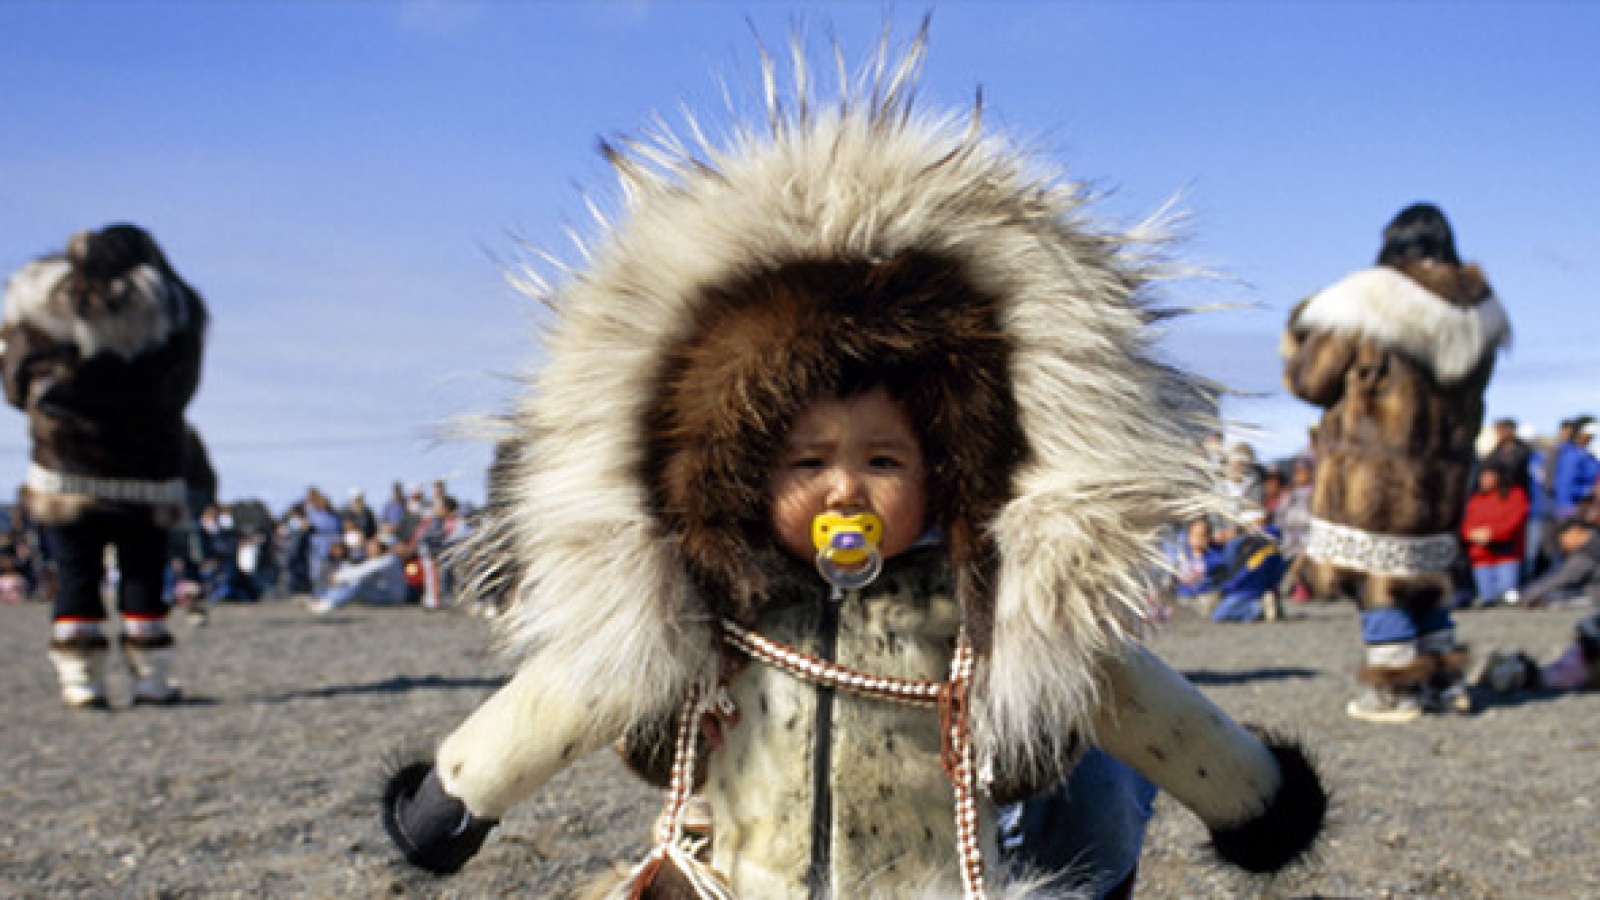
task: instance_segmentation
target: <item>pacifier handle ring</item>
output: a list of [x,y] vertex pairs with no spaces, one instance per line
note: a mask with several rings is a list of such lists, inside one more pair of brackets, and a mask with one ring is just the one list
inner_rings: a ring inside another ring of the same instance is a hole
[[835,587],[845,590],[852,590],[865,587],[877,578],[883,567],[883,557],[875,546],[869,546],[867,558],[860,569],[848,570],[841,568],[833,562],[834,548],[828,545],[819,550],[816,559],[816,567],[823,578]]

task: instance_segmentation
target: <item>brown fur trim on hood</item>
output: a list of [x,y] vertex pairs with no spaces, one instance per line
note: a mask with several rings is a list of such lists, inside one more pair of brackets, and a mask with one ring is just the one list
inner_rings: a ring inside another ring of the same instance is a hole
[[[812,398],[850,395],[882,384],[906,408],[930,465],[928,475],[929,523],[941,528],[969,593],[961,600],[970,617],[987,618],[988,601],[975,595],[977,584],[992,582],[993,548],[986,533],[962,523],[988,523],[1009,494],[1011,475],[1027,451],[1009,381],[1010,345],[1001,328],[999,303],[973,290],[958,264],[915,249],[888,260],[801,260],[706,290],[687,339],[667,351],[651,409],[645,479],[652,489],[655,513],[678,538],[687,564],[715,611],[748,624],[784,567],[767,523],[765,494],[771,466],[794,414]],[[987,620],[975,640],[987,642]]]

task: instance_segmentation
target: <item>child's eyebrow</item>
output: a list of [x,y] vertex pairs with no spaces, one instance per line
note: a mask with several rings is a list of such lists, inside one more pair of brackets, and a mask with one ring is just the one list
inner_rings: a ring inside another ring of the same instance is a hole
[[835,442],[831,439],[825,438],[799,438],[791,437],[783,442],[783,449],[788,452],[798,452],[815,451],[833,446]]
[[873,436],[868,438],[865,444],[869,449],[876,451],[893,451],[905,454],[911,454],[920,451],[920,445],[915,440],[899,436]]

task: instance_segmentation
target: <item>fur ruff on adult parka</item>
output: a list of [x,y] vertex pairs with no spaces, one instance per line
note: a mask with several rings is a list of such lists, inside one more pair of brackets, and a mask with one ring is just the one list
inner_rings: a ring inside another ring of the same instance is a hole
[[[522,440],[505,505],[482,529],[468,557],[486,569],[509,556],[520,570],[514,608],[502,620],[522,663],[512,682],[442,744],[437,767],[445,788],[491,819],[577,755],[606,745],[629,728],[670,718],[692,685],[711,686],[719,671],[718,618],[749,625],[802,564],[783,555],[769,534],[764,498],[769,462],[792,417],[808,400],[883,383],[905,404],[928,459],[929,522],[941,528],[952,563],[954,592],[977,657],[972,690],[973,742],[987,769],[1042,787],[1053,783],[1107,715],[1111,661],[1133,657],[1142,598],[1161,562],[1155,538],[1160,528],[1208,507],[1212,480],[1199,437],[1212,423],[1211,387],[1158,359],[1149,286],[1169,274],[1154,236],[1108,232],[1087,217],[1083,189],[1059,182],[969,120],[919,114],[910,97],[920,50],[825,107],[812,98],[802,69],[794,99],[780,100],[769,84],[765,123],[737,133],[725,148],[665,138],[606,149],[620,176],[627,207],[559,288],[543,295],[552,313],[544,363],[512,422]],[[1255,785],[1262,792],[1212,805],[1229,826],[1261,812],[1279,775],[1272,771]],[[1252,766],[1272,768],[1268,751],[1230,723]],[[581,735],[552,753],[543,734]],[[470,766],[489,742],[495,765]]]

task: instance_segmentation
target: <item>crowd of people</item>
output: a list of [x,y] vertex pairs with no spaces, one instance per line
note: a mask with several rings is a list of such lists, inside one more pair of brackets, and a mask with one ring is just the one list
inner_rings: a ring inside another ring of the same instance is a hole
[[1260,462],[1251,444],[1242,442],[1225,449],[1222,434],[1211,434],[1206,447],[1217,469],[1218,491],[1227,498],[1232,515],[1200,516],[1175,525],[1167,547],[1172,569],[1164,595],[1154,604],[1159,616],[1168,614],[1174,604],[1190,607],[1217,622],[1275,621],[1282,615],[1282,600],[1291,596],[1305,601],[1310,594],[1296,582],[1296,563],[1305,544],[1313,470],[1310,456],[1302,455],[1280,464]]
[[[361,490],[353,489],[338,507],[315,485],[279,515],[259,501],[204,502],[187,526],[170,531],[162,596],[170,608],[186,611],[194,623],[203,623],[215,603],[294,598],[321,615],[353,602],[387,605],[418,604],[429,610],[448,606],[456,590],[456,574],[446,562],[449,547],[470,532],[472,511],[449,494],[444,481],[434,481],[430,489],[394,483],[389,497],[374,509]],[[51,600],[57,572],[47,530],[38,528],[21,504],[5,509],[4,533],[0,540],[0,597],[17,603],[25,599]],[[112,583],[119,575],[113,558],[105,576]]]
[[[1510,417],[1499,418],[1482,437],[1471,490],[1462,513],[1453,605],[1458,608],[1504,605],[1594,605],[1600,598],[1600,506],[1595,497],[1600,464],[1591,448],[1597,422],[1587,414],[1563,421],[1554,436],[1540,441]],[[1251,444],[1242,441],[1225,449],[1221,434],[1208,439],[1218,470],[1219,490],[1233,502],[1237,516],[1201,517],[1176,525],[1168,545],[1172,568],[1156,614],[1163,615],[1174,605],[1190,607],[1218,622],[1273,621],[1283,614],[1283,600],[1313,601],[1313,587],[1300,575],[1310,527],[1311,496],[1316,476],[1316,459],[1308,451],[1280,461],[1260,462]]]
[[[205,504],[188,527],[173,531],[163,597],[201,622],[214,603],[297,597],[315,612],[326,613],[352,602],[442,608],[454,597],[456,574],[440,563],[446,548],[471,531],[472,514],[436,480],[429,489],[395,482],[387,499],[374,509],[361,490],[352,490],[338,507],[315,485],[278,516],[258,501]],[[1510,418],[1500,418],[1486,435],[1460,531],[1456,606],[1592,604],[1600,597],[1600,504],[1594,500],[1600,465],[1591,447],[1597,424],[1591,416],[1564,420],[1553,437],[1539,441]],[[1276,461],[1262,461],[1247,441],[1225,447],[1220,433],[1207,439],[1218,470],[1218,489],[1236,504],[1237,516],[1203,517],[1174,525],[1167,549],[1173,566],[1153,614],[1168,615],[1174,605],[1188,607],[1218,622],[1274,621],[1283,615],[1284,603],[1318,600],[1301,574],[1317,462],[1309,451]],[[7,508],[0,538],[0,602],[50,598],[55,578],[49,545],[21,506]]]

